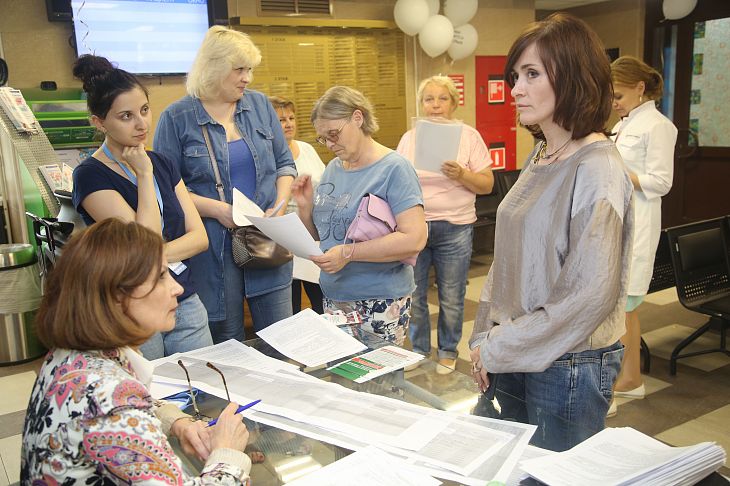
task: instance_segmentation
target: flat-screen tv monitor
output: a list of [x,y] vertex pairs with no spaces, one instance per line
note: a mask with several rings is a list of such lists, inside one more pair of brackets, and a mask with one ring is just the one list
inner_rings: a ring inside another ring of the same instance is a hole
[[105,57],[122,69],[135,74],[160,75],[171,75],[188,73],[194,57],[211,22],[209,15],[208,0],[71,0],[76,50],[78,55],[93,54]]

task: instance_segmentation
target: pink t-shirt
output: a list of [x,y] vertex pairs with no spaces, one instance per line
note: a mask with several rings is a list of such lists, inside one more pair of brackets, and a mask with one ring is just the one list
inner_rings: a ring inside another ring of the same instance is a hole
[[[425,207],[426,221],[437,221],[444,220],[454,224],[470,224],[476,220],[475,201],[476,195],[462,184],[449,178],[441,173],[417,170],[417,174],[422,188]],[[470,126],[463,124],[458,155],[456,161],[465,168],[473,172],[480,172],[492,165],[488,150],[479,132]],[[398,144],[397,152],[413,163],[415,150],[415,129],[405,133]]]

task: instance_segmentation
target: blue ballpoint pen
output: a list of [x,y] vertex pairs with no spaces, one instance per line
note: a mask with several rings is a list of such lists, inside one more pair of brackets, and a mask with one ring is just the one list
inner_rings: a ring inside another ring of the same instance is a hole
[[[257,404],[262,400],[260,399],[259,399],[244,405],[239,406],[235,412],[235,414],[237,414],[243,411],[252,407]],[[209,427],[214,425],[217,423],[218,419],[216,418],[207,423]]]

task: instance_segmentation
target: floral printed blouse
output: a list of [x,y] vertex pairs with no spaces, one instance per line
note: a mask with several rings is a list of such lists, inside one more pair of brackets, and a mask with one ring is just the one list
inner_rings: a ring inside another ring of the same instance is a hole
[[174,405],[159,406],[150,395],[138,370],[140,361],[148,362],[129,348],[105,351],[82,351],[59,349],[49,352],[40,371],[31,395],[24,426],[21,456],[21,483],[34,485],[80,484],[100,486],[111,484],[197,485],[214,484],[234,485],[247,483],[250,461],[242,452],[219,448],[212,452],[199,477],[189,477],[183,470],[181,461],[174,453],[166,436],[172,421],[163,419],[163,410]]

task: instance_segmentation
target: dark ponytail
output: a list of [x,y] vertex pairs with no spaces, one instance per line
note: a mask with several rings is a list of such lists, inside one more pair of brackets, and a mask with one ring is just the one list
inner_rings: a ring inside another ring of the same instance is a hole
[[132,73],[116,68],[107,58],[86,54],[79,57],[73,65],[73,76],[83,82],[83,89],[87,94],[87,105],[90,113],[104,119],[107,115],[116,97],[123,93],[138,87],[148,96],[148,91]]

